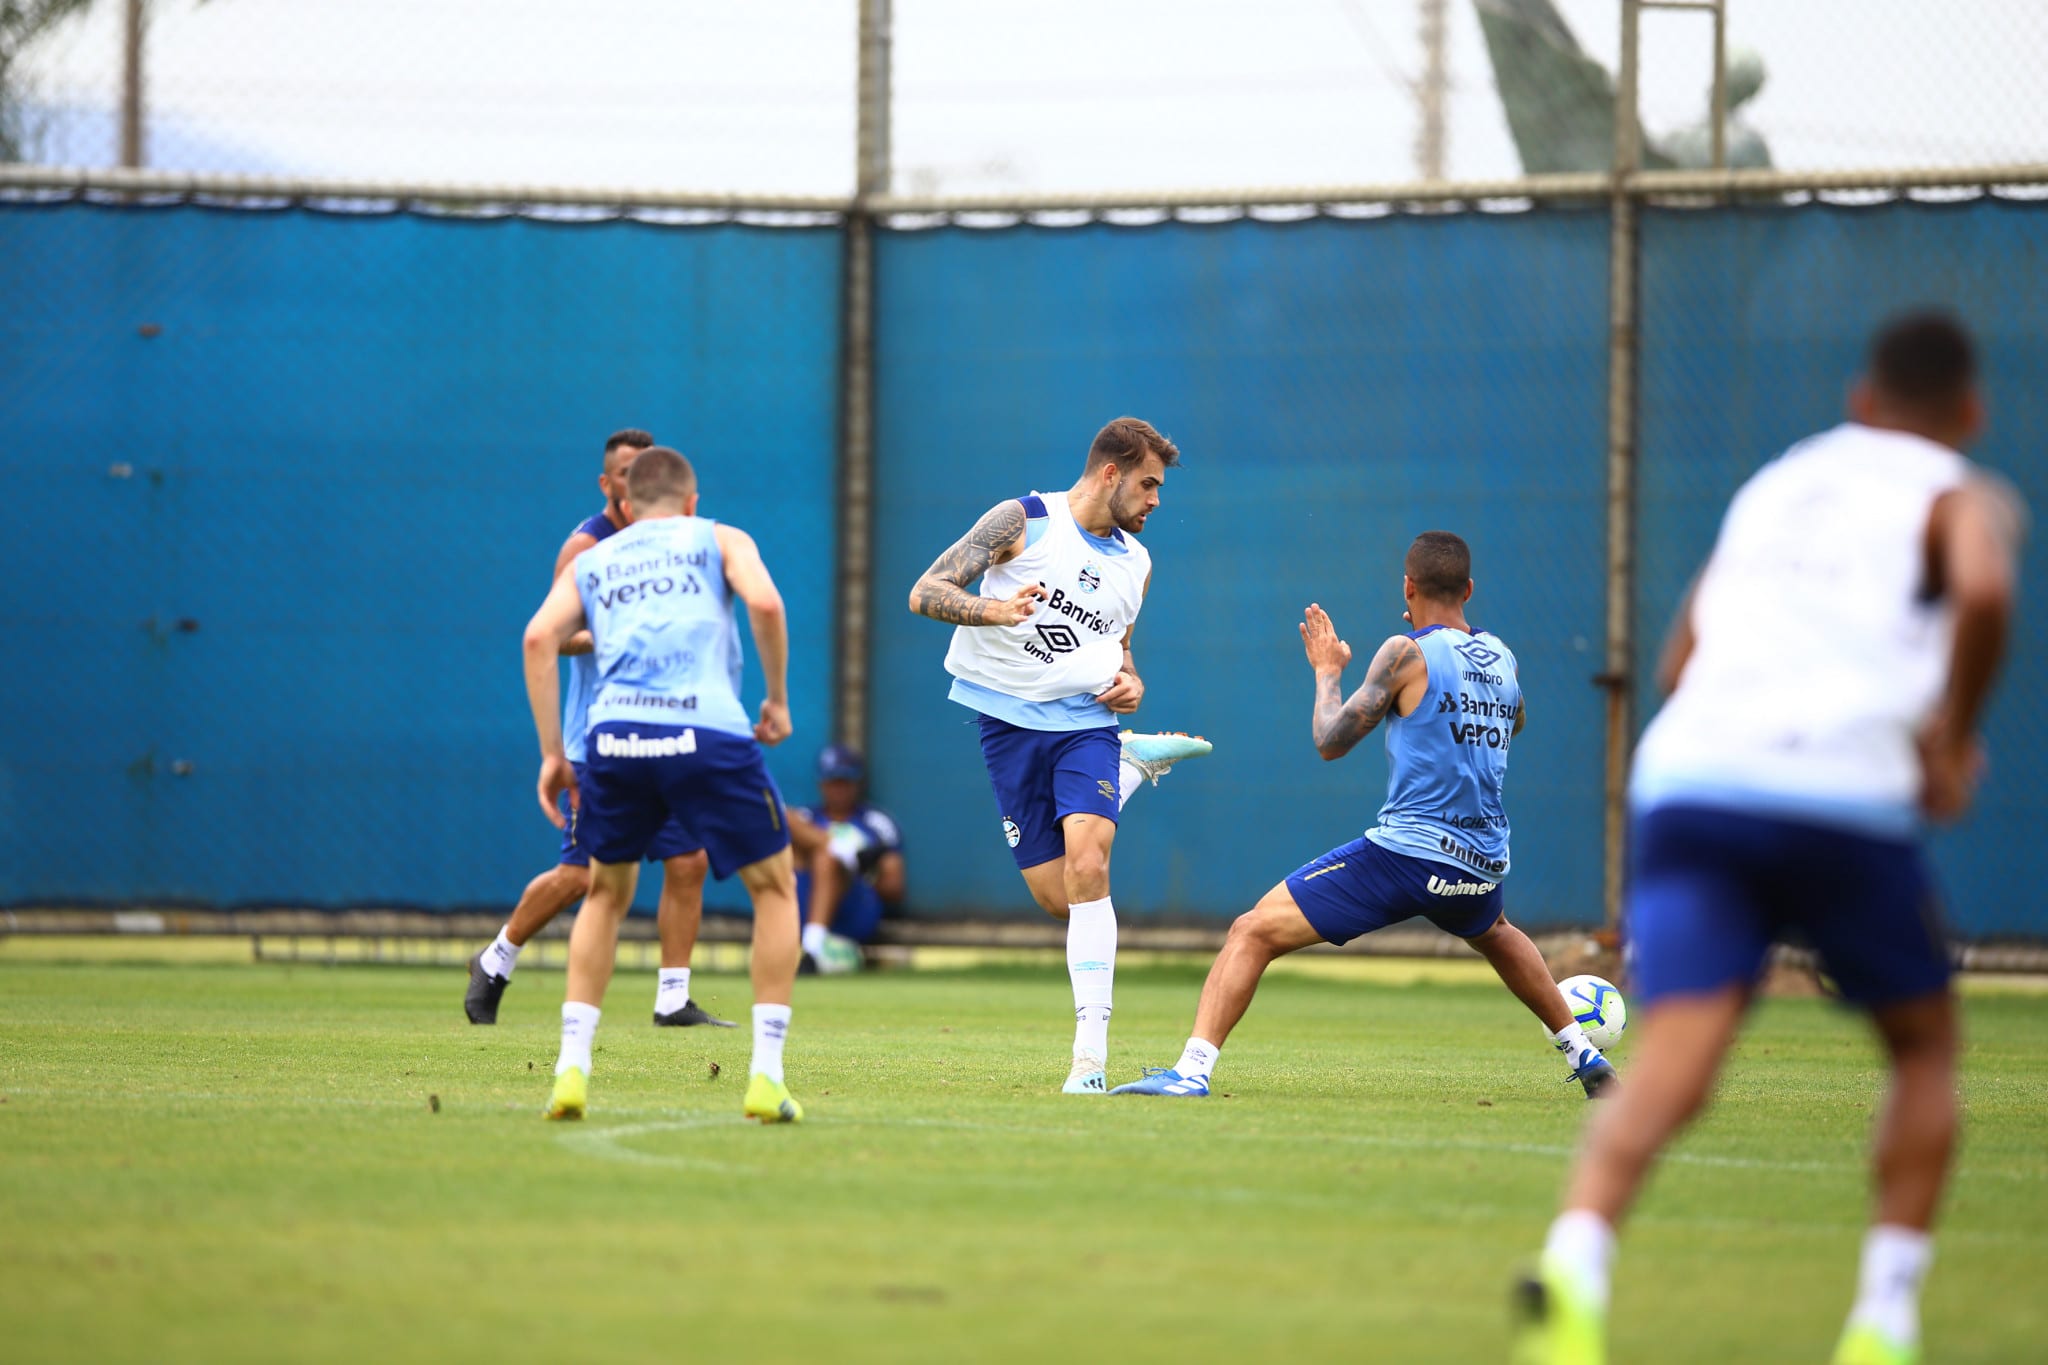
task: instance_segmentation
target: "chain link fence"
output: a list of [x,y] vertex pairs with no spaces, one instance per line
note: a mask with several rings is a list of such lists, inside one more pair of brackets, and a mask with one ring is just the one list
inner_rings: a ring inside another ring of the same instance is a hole
[[[0,153],[42,165],[122,165],[124,115],[135,115],[134,163],[166,170],[282,176],[833,194],[849,190],[853,174],[856,0],[795,0],[766,8],[664,0],[602,0],[574,11],[532,0],[20,0],[0,10]],[[1499,180],[1530,171],[1599,171],[1609,163],[1619,0],[1281,0],[1257,6],[1136,0],[1110,7],[1068,0],[973,5],[897,0],[892,23],[894,190],[915,196],[1112,192],[1194,186],[1388,184],[1421,179]],[[1730,154],[1736,164],[1810,170],[2003,164],[2048,159],[2048,105],[2036,93],[2048,59],[2048,10],[2031,0],[1936,6],[1913,0],[1728,0]],[[1649,165],[1708,165],[1714,25],[1706,12],[1645,11],[1640,83]]]

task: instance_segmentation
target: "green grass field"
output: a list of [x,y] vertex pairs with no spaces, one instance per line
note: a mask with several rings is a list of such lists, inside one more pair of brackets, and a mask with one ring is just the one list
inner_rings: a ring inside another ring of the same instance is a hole
[[[1071,1018],[1065,973],[1052,965],[804,980],[788,1055],[806,1124],[765,1130],[739,1121],[747,1033],[650,1028],[651,975],[622,974],[600,1040],[588,1122],[545,1124],[561,975],[523,972],[495,1029],[462,1022],[460,969],[44,961],[0,947],[0,1360],[277,1360],[1146,1360],[1344,1359],[1467,1362],[1505,1359],[1508,1278],[1539,1241],[1586,1105],[1519,1005],[1461,969],[1415,985],[1275,974],[1223,1058],[1217,1097],[1205,1102],[1060,1097]],[[1864,1209],[1863,1145],[1875,1096],[1876,1059],[1854,1020],[1818,1000],[1763,1007],[1710,1116],[1663,1170],[1628,1233],[1617,1273],[1616,1361],[1824,1361],[1849,1300]],[[1987,993],[1969,997],[1968,1134],[1926,1301],[1930,1361],[2041,1360],[2048,1324],[2048,995]],[[1189,965],[1122,972],[1112,1083],[1177,1056],[1202,974]],[[698,999],[744,1019],[744,977],[699,975]]]

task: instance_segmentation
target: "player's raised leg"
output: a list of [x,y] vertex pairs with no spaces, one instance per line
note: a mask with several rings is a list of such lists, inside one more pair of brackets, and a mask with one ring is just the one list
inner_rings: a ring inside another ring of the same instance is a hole
[[1543,1024],[1553,1046],[1572,1068],[1568,1079],[1580,1082],[1588,1099],[1612,1092],[1617,1072],[1590,1040],[1564,1000],[1539,950],[1523,931],[1508,922],[1503,913],[1485,930],[1465,940],[1487,960],[1503,983]]
[[545,1116],[551,1119],[580,1119],[586,1113],[589,1077],[592,1070],[592,1050],[603,1001],[614,968],[619,927],[630,908],[637,885],[638,863],[634,861],[616,864],[592,863],[591,891],[578,914],[571,933],[560,1051],[555,1069],[555,1084]]
[[1267,967],[1278,958],[1325,939],[1301,911],[1285,881],[1271,889],[1251,910],[1236,918],[1204,984],[1193,1030],[1178,1061],[1170,1068],[1149,1070],[1142,1079],[1118,1087],[1111,1093],[1195,1097],[1208,1095],[1210,1078],[1224,1042],[1246,1012]]
[[1212,743],[1202,737],[1179,732],[1139,733],[1125,731],[1120,734],[1119,805],[1126,804],[1138,787],[1147,782],[1154,785],[1179,762],[1209,755],[1213,750]]

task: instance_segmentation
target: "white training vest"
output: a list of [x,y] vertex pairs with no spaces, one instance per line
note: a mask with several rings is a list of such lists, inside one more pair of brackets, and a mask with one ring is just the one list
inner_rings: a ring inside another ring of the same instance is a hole
[[1022,699],[1036,702],[1100,692],[1111,684],[1123,660],[1123,638],[1138,616],[1150,567],[1149,554],[1134,536],[1113,532],[1125,553],[1107,555],[1086,539],[1072,516],[1065,492],[1024,499],[1028,515],[1042,504],[1047,518],[1044,533],[1012,560],[991,567],[980,582],[980,595],[1006,599],[1028,584],[1041,584],[1049,594],[1025,621],[1009,626],[960,626],[955,629],[944,665],[952,676]]
[[1970,462],[1947,447],[1910,434],[1845,424],[1801,442],[1753,476],[1735,495],[1698,588],[1690,618],[1696,642],[1678,688],[1644,733],[1635,761],[1631,792],[1638,805],[1667,801],[1748,802],[1792,815],[1911,824],[1922,777],[1914,740],[1945,686],[1953,618],[1946,602],[1922,600],[1926,531],[1935,499],[1965,482]]

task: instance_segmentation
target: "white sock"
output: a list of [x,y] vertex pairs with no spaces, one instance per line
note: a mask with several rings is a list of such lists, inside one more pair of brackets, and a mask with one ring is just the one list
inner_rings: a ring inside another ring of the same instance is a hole
[[1560,1031],[1549,1035],[1555,1049],[1564,1056],[1568,1064],[1576,1069],[1585,1059],[1582,1055],[1588,1051],[1599,1057],[1600,1052],[1585,1035],[1583,1027],[1575,1021]]
[[1220,1050],[1219,1046],[1197,1037],[1190,1037],[1179,1060],[1173,1069],[1185,1078],[1199,1076],[1206,1079],[1211,1075]]
[[580,1069],[587,1075],[592,1071],[592,1048],[601,1013],[599,1006],[566,1001],[562,1008],[562,1042],[555,1073],[559,1075],[572,1068]]
[[657,999],[654,1007],[657,1014],[672,1013],[683,1008],[688,1003],[691,972],[689,968],[673,969],[664,967],[659,970]]
[[495,939],[481,954],[481,965],[486,972],[492,975],[509,979],[516,967],[520,946],[512,944],[502,927]]
[[1135,791],[1148,780],[1143,771],[1127,760],[1120,760],[1119,769],[1119,810],[1127,802]]
[[827,934],[827,926],[821,923],[805,923],[801,932],[801,946],[804,953],[815,958],[824,950]]
[[1932,1245],[1930,1234],[1894,1225],[1871,1226],[1863,1244],[1857,1299],[1849,1321],[1873,1326],[1891,1342],[1902,1344],[1916,1343],[1919,1338],[1919,1290],[1931,1260]]
[[1558,1216],[1551,1226],[1545,1243],[1544,1260],[1576,1278],[1603,1310],[1609,1302],[1611,1266],[1615,1248],[1615,1235],[1611,1226],[1597,1214],[1587,1210],[1570,1210]]
[[1113,1003],[1114,964],[1117,941],[1117,926],[1112,900],[1106,896],[1098,900],[1070,905],[1066,949],[1076,1017],[1075,1055],[1086,1054],[1107,1060],[1107,1031]]
[[752,1007],[753,1035],[752,1073],[761,1074],[778,1083],[784,1080],[783,1055],[785,1040],[793,1009],[790,1005],[756,1004]]

